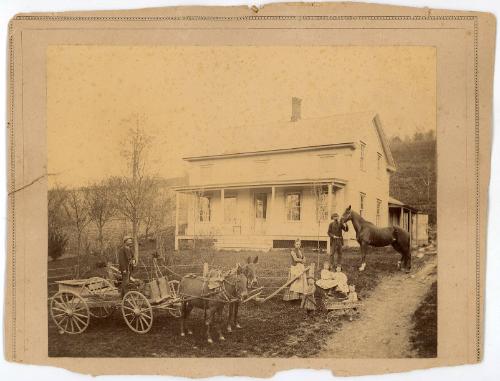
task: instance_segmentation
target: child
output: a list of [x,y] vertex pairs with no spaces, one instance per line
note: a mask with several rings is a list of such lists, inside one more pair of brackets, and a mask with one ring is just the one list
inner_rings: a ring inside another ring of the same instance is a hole
[[320,275],[321,279],[319,279],[316,283],[317,286],[326,291],[329,290],[337,285],[337,282],[333,279],[334,275],[334,274],[331,270],[330,263],[326,260],[323,265],[323,268]]
[[313,312],[316,308],[315,292],[316,290],[314,279],[315,278],[309,277],[307,279],[307,284],[305,294],[304,294],[302,299],[301,308],[303,308],[306,310],[308,315]]
[[342,272],[342,268],[339,264],[338,266],[337,264],[336,271],[333,276],[333,280],[335,281],[336,286],[336,290],[345,296],[349,293],[349,289],[347,281],[348,281],[347,276]]
[[355,290],[355,285],[351,284],[350,286],[349,284],[349,291],[348,298],[344,301],[347,302],[357,302],[358,300],[357,292]]

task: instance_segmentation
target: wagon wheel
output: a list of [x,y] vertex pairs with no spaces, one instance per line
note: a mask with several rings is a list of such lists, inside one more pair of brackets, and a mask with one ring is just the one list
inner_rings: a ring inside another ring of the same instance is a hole
[[59,333],[80,334],[88,327],[90,320],[90,312],[87,304],[81,296],[75,293],[68,291],[60,291],[51,299],[50,306],[50,311],[52,318],[59,329]]
[[99,319],[103,319],[108,317],[112,314],[113,310],[114,309],[110,306],[106,305],[105,305],[100,306],[91,308],[91,312],[93,317],[95,317]]
[[182,305],[180,300],[178,290],[179,292],[179,286],[180,282],[177,280],[172,280],[168,282],[170,292],[174,300],[174,301],[167,309],[168,311],[173,317],[178,318],[182,316],[182,312],[181,311]]
[[129,328],[135,332],[141,334],[147,333],[151,329],[153,322],[153,311],[151,305],[146,297],[141,293],[137,291],[128,291],[123,298],[121,309],[124,319]]

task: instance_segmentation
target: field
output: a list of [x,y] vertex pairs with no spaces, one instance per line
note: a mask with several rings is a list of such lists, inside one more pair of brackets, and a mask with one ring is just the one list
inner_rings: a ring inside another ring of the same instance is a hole
[[[124,322],[120,311],[115,311],[110,318],[103,320],[93,319],[84,333],[79,335],[60,335],[52,321],[48,322],[49,346],[49,356],[80,357],[290,357],[311,357],[319,355],[329,337],[350,322],[342,317],[330,322],[325,321],[325,311],[317,311],[310,317],[296,304],[282,301],[280,295],[263,304],[251,302],[240,307],[240,317],[243,329],[225,334],[226,341],[208,344],[204,333],[203,312],[194,310],[189,320],[195,335],[182,338],[180,334],[179,322],[166,314],[156,314],[152,330],[144,335],[138,335],[129,330]],[[396,264],[400,256],[391,249],[376,249],[368,258],[366,272],[357,272],[360,260],[358,249],[345,249],[344,260],[344,269],[351,283],[355,284],[359,295],[363,299],[369,298],[371,293],[381,280],[397,272]],[[169,266],[175,273],[180,275],[190,272],[201,273],[201,263],[207,262],[212,266],[228,269],[239,262],[244,262],[248,256],[255,256],[256,252],[216,252],[208,250],[196,253],[185,251],[171,255]],[[285,282],[290,262],[288,251],[271,251],[266,253],[258,253],[259,258],[257,274],[261,285],[266,287],[263,294],[267,295]],[[60,270],[72,265],[73,257],[49,263],[49,274],[55,274],[49,281],[49,294],[55,291],[52,281],[61,278]],[[323,263],[327,258],[326,254],[306,253],[307,262]],[[423,265],[423,260],[415,260],[413,272]]]

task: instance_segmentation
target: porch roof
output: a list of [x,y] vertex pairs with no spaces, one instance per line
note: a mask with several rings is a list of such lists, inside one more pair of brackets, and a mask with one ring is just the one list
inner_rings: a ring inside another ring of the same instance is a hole
[[266,188],[274,186],[276,187],[293,186],[305,186],[324,185],[331,184],[335,187],[342,188],[347,184],[347,180],[336,178],[319,178],[314,179],[305,179],[283,180],[247,182],[212,184],[204,184],[192,185],[173,187],[174,190],[178,192],[187,192],[199,190],[209,191],[209,190],[232,189],[259,188]]
[[389,197],[388,202],[389,208],[399,208],[408,209],[414,212],[418,212],[418,208],[417,210],[416,208],[406,204],[392,197]]

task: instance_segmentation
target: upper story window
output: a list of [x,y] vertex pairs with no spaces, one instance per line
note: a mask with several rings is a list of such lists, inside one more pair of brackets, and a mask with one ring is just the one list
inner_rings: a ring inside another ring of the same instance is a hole
[[376,225],[379,226],[380,226],[381,222],[381,207],[382,201],[379,199],[377,199],[376,210]]
[[210,197],[204,196],[200,196],[198,199],[198,214],[199,222],[210,222],[211,218],[211,201]]
[[364,142],[360,142],[360,169],[363,171],[367,170],[366,169],[366,145]]
[[381,176],[382,166],[382,154],[378,152],[377,155],[377,176],[379,177]]
[[360,205],[359,212],[361,217],[364,217],[365,213],[366,203],[366,194],[362,192],[360,192]]
[[286,194],[286,215],[287,221],[300,221],[301,217],[301,195],[298,191],[293,193]]

